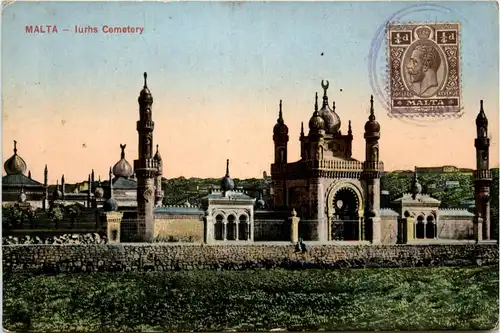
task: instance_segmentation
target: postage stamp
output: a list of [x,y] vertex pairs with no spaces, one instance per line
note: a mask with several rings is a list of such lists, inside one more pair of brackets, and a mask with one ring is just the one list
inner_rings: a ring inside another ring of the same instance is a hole
[[420,114],[426,116],[430,116],[457,113],[461,111],[460,58],[460,23],[455,23],[423,24],[390,24],[388,28],[388,49],[390,92],[391,112],[395,114]]

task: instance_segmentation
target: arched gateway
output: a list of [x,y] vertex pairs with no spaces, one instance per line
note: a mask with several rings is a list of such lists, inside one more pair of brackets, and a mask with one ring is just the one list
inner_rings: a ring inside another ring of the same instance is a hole
[[362,240],[363,228],[363,196],[361,190],[354,184],[347,182],[337,182],[330,190],[327,197],[327,212],[328,234],[328,240],[339,241],[353,241]]

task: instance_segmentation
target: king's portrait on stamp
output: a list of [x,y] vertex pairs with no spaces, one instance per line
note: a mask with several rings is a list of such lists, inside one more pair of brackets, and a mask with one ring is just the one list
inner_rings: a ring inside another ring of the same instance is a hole
[[416,115],[414,114],[430,115],[456,113],[461,110],[460,95],[459,52],[459,23],[451,24],[395,24],[389,26],[389,71],[391,112],[397,114]]

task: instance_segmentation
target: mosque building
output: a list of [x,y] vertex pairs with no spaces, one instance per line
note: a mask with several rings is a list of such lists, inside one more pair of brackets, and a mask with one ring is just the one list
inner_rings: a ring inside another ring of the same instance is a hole
[[327,92],[329,84],[322,81],[322,87],[324,91],[322,105],[319,109],[317,92],[313,113],[308,123],[309,131],[306,136],[302,123],[300,136],[301,156],[299,161],[290,163],[287,159],[288,129],[283,118],[282,105],[280,101],[279,117],[273,131],[273,137],[275,149],[275,160],[271,166],[272,188],[271,206],[276,209],[294,207],[301,218],[317,220],[315,239],[324,242],[334,240],[346,240],[357,241],[370,240],[374,242],[380,242],[380,175],[383,170],[383,164],[379,159],[379,149],[380,125],[376,120],[372,98],[369,118],[365,125],[366,158],[363,162],[352,158],[352,143],[353,139],[351,123],[349,120],[347,134],[342,134],[340,117],[336,112],[335,101],[330,108]]

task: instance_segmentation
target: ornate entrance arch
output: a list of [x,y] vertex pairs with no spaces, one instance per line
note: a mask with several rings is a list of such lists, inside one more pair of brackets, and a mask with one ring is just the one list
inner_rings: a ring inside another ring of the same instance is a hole
[[328,240],[361,240],[362,236],[362,220],[364,209],[364,203],[362,193],[358,186],[350,182],[340,181],[333,184],[328,191],[327,200]]

